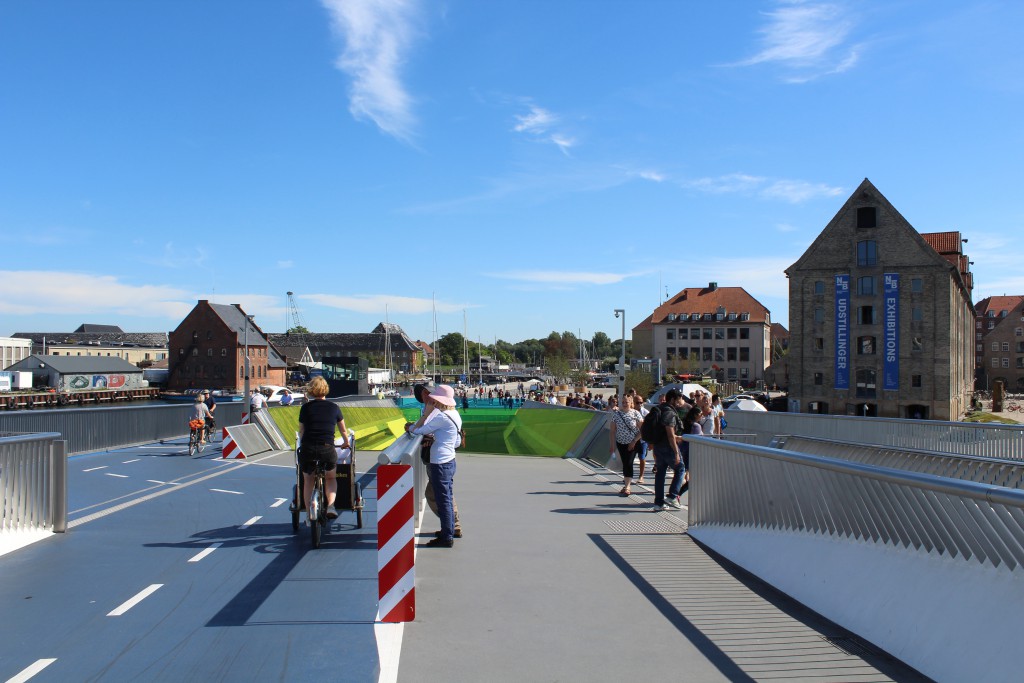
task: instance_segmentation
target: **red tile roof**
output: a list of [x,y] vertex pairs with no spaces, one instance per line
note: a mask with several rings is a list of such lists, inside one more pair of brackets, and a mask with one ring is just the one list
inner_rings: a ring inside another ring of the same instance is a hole
[[[959,231],[946,231],[948,232],[928,233],[921,233],[921,235],[938,253],[943,255],[952,254],[960,255],[962,247],[961,237]],[[954,265],[957,262],[953,261]]]
[[652,316],[649,316],[641,322],[632,328],[634,331],[643,330],[648,330],[653,329]]
[[749,322],[764,322],[768,319],[769,311],[741,287],[706,287],[702,288],[686,288],[655,309],[652,315],[652,323],[666,323],[668,314],[715,314],[722,308],[726,314],[749,313]]
[[1020,295],[1012,295],[1008,296],[994,296],[988,297],[978,302],[975,306],[976,314],[980,317],[986,317],[989,310],[994,311],[994,315],[998,318],[1001,311],[1005,310],[1008,312],[1012,311],[1018,306],[1024,303],[1024,296]]

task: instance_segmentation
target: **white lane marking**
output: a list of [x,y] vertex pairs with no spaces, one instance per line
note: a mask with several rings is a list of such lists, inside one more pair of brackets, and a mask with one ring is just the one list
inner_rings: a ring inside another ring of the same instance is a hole
[[178,482],[168,482],[156,480],[146,480],[147,482],[152,483],[164,485],[177,486],[182,485]]
[[262,516],[255,516],[249,520],[239,527],[239,529],[247,529],[261,519],[262,519]]
[[131,459],[133,460],[123,461],[122,464],[127,464],[140,461],[140,459]]
[[118,607],[114,610],[107,614],[107,616],[121,616],[133,607],[160,588],[165,584],[152,584]]
[[176,447],[180,444],[164,444],[166,445],[152,446],[141,446],[135,447],[142,449],[166,449],[170,447]]
[[222,545],[223,544],[219,542],[213,544],[209,547],[205,549],[188,560],[188,562],[193,563],[198,562],[204,558]]
[[288,500],[284,498],[276,498],[274,503],[269,507],[273,508],[278,507]]
[[128,478],[128,475],[117,474],[113,473],[105,473],[106,476],[110,476],[120,478]]
[[381,683],[397,683],[402,640],[404,632],[404,623],[378,623],[373,624],[378,653],[378,660],[380,664],[380,671],[377,681]]
[[237,495],[245,495],[241,492],[228,490],[219,489],[215,488],[211,488],[210,491],[225,493]]
[[106,466],[97,466],[99,467],[88,468],[90,469],[81,470],[84,472],[89,472],[104,469],[108,467]]
[[51,664],[56,661],[56,658],[50,658],[46,659],[40,659],[11,678],[7,680],[7,683],[23,683],[33,677]]

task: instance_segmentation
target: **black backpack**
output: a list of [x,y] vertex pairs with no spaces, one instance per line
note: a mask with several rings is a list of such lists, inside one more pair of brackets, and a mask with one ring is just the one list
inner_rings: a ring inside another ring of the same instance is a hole
[[640,433],[643,440],[652,445],[663,442],[666,437],[665,427],[661,424],[662,409],[660,405],[652,408],[644,418],[641,425]]

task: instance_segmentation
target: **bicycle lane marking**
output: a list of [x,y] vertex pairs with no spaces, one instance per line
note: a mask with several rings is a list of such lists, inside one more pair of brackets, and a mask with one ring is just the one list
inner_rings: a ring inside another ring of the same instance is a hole
[[8,679],[6,683],[24,683],[32,678],[58,659],[55,658],[49,658],[45,659],[40,659],[24,669],[13,677]]
[[262,458],[258,458],[251,461],[238,462],[231,467],[226,467],[187,482],[179,483],[172,487],[162,487],[154,492],[94,513],[68,522],[69,529],[104,517],[114,513],[154,499],[175,491],[218,477],[233,471],[238,468],[256,464],[261,460],[273,457],[273,455],[267,455]]
[[107,616],[120,616],[124,614],[133,607],[165,585],[163,584],[152,584],[144,589],[128,600],[107,614]]

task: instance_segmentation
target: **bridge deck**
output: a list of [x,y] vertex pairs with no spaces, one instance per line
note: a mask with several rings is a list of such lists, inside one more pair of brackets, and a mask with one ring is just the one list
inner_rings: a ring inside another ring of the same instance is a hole
[[[360,475],[368,496],[363,529],[356,530],[352,512],[345,512],[320,551],[311,551],[307,534],[293,535],[287,508],[293,466],[282,457],[226,462],[210,451],[190,460],[179,441],[72,458],[69,464],[69,532],[0,556],[4,636],[0,641],[0,681],[33,670],[32,681],[97,680],[207,681],[298,680],[324,674],[328,680],[372,681],[393,679],[393,665],[386,653],[380,658],[374,621],[376,593],[375,496],[373,472]],[[882,656],[860,651],[850,635],[755,581],[718,563],[685,535],[685,512],[651,514],[649,494],[622,499],[612,474],[574,461],[500,456],[461,455],[455,488],[466,535],[452,550],[420,548],[417,555],[417,620],[404,628],[397,681],[495,681],[616,680],[626,677],[699,681],[776,680],[921,680],[916,673]],[[427,511],[420,543],[438,527]],[[376,454],[357,455],[359,470],[368,468]]]

